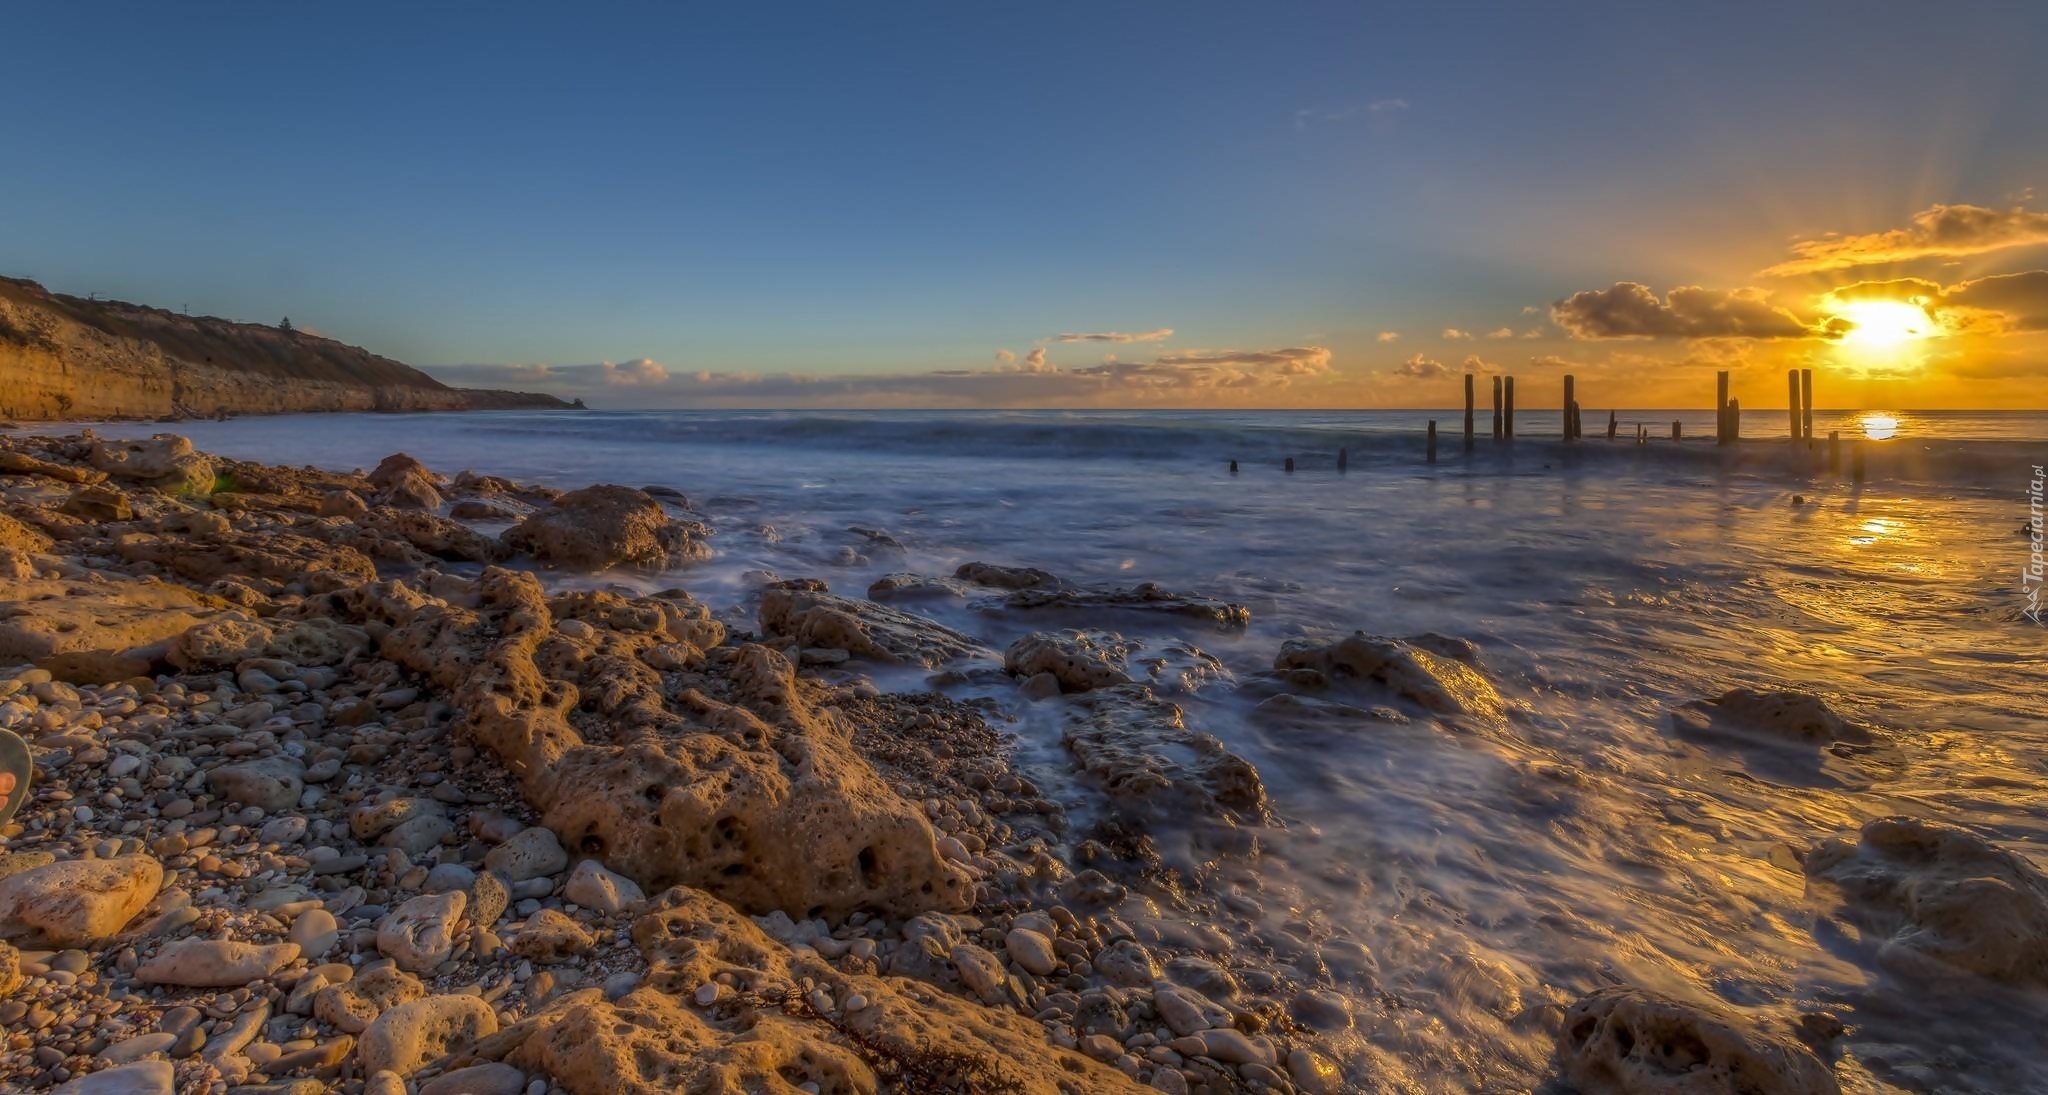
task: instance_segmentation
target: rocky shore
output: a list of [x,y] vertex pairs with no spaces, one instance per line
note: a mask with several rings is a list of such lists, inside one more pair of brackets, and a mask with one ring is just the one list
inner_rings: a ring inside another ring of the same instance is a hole
[[[657,1092],[1344,1092],[1403,1088],[1359,1037],[1357,1006],[1338,987],[1371,979],[1372,954],[1318,932],[1314,910],[1260,909],[1208,886],[1280,822],[1252,763],[1186,723],[1173,699],[1225,675],[1193,638],[1245,626],[1244,607],[1151,586],[1084,588],[1041,570],[971,563],[952,576],[895,575],[855,598],[814,579],[761,575],[744,619],[643,579],[706,557],[712,530],[681,495],[606,484],[560,492],[466,471],[449,477],[398,454],[366,473],[268,466],[206,456],[178,437],[114,443],[89,436],[0,439],[0,724],[30,740],[37,767],[31,798],[0,839],[0,1090],[648,1095]],[[1914,975],[1959,970],[2021,984],[2048,980],[2048,882],[2023,859],[1943,826],[1892,818],[1811,856],[1806,868],[1895,967]],[[1835,1092],[1827,1017],[1783,1031],[1714,1005],[1622,987],[1514,1001],[1506,1017],[1554,1036],[1561,1081],[1590,1092]],[[1472,734],[1504,733],[1516,715],[1462,639],[1357,635],[1289,643],[1249,689],[1263,719],[1318,726],[1426,719]],[[946,680],[996,679],[1021,703],[1064,697],[1064,747],[1101,806],[1077,817],[1017,771],[987,705],[880,689],[862,666],[921,667]],[[1066,611],[1166,613],[1192,638],[1154,650],[1090,629],[1036,631],[1000,652],[912,610],[930,596],[1050,621]],[[1826,746],[1864,733],[1808,699],[1748,693],[1681,711],[1680,728]]]

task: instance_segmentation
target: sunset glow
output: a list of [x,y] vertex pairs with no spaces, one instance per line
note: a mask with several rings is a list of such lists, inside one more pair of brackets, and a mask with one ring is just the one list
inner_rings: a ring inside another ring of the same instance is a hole
[[1861,350],[1892,351],[1904,344],[1933,336],[1937,327],[1924,308],[1900,302],[1866,301],[1843,306],[1837,317],[1850,325],[1842,340],[1844,344]]

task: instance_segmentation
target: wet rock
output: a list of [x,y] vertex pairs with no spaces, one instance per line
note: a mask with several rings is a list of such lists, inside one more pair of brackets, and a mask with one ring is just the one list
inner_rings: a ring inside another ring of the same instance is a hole
[[578,905],[609,914],[617,914],[644,901],[645,895],[639,886],[631,880],[607,870],[595,860],[582,860],[571,874],[564,888],[564,897]]
[[1019,927],[1011,930],[1005,937],[1005,951],[1020,968],[1039,976],[1050,976],[1059,965],[1051,941],[1043,933]]
[[345,489],[336,489],[325,493],[322,497],[318,509],[319,515],[352,518],[358,517],[367,512],[369,508],[367,502],[356,492]]
[[1246,606],[1197,595],[1172,592],[1156,583],[1147,582],[1130,588],[1029,587],[1020,588],[984,607],[1015,611],[1035,611],[1126,612],[1169,615],[1199,622],[1224,630],[1237,630],[1249,626],[1250,612]]
[[255,806],[273,814],[297,807],[304,790],[305,767],[299,760],[285,756],[275,756],[221,767],[207,772],[206,783],[210,793],[236,805]]
[[809,647],[844,651],[856,657],[935,668],[954,659],[983,650],[974,639],[927,618],[868,601],[834,595],[819,580],[805,579],[773,583],[763,591],[758,614],[765,635]]
[[402,452],[386,457],[367,477],[378,490],[377,499],[380,505],[419,511],[436,511],[444,502],[438,488],[438,478],[419,461]]
[[1811,889],[1839,895],[1841,912],[1876,949],[1876,958],[1890,969],[1912,977],[1953,977],[1963,972],[2015,984],[2048,985],[2048,878],[2027,859],[1958,827],[1916,818],[1888,817],[1867,822],[1855,841],[1836,839],[1808,854],[1805,865]]
[[1001,961],[994,954],[972,943],[963,943],[953,948],[950,957],[957,968],[962,983],[986,1004],[993,1006],[1003,1003],[1008,998],[1007,977]]
[[1694,1005],[1631,987],[1598,990],[1567,1009],[1556,1048],[1561,1077],[1584,1095],[1839,1095],[1840,1087],[1828,1068],[1803,1047],[1721,1009]]
[[1397,711],[1384,707],[1364,708],[1309,696],[1303,696],[1292,693],[1282,693],[1268,697],[1255,706],[1250,713],[1251,719],[1271,725],[1298,728],[1328,728],[1371,723],[1403,723],[1409,720]]
[[386,1070],[406,1076],[443,1057],[468,1051],[480,1039],[498,1031],[497,1016],[480,997],[463,995],[435,995],[399,1004],[384,1011],[363,1032],[356,1051],[363,1070],[370,1073]]
[[0,878],[0,936],[37,936],[57,947],[98,944],[114,937],[155,897],[163,881],[163,869],[156,859],[138,854],[111,858],[62,860]]
[[457,929],[467,903],[466,894],[459,892],[423,895],[408,899],[378,924],[376,941],[379,952],[392,959],[403,969],[417,973],[429,973],[442,964],[452,953],[457,941]]
[[1193,1035],[1205,1030],[1230,1025],[1231,1013],[1193,990],[1163,980],[1153,983],[1153,1001],[1162,1021],[1177,1035]]
[[1036,568],[1007,566],[982,562],[968,562],[957,568],[954,575],[955,579],[981,586],[1006,590],[1047,589],[1063,587],[1066,583],[1048,571]]
[[1081,768],[1127,807],[1146,812],[1183,813],[1191,809],[1212,817],[1263,821],[1269,811],[1263,785],[1254,766],[1230,751],[1215,737],[1188,729],[1179,706],[1158,698],[1144,685],[1128,685],[1091,692],[1080,699],[1063,729],[1063,741]]
[[301,949],[294,943],[259,945],[234,940],[186,938],[166,945],[156,954],[136,967],[135,977],[145,983],[197,987],[237,987],[272,975],[298,957]]
[[1029,678],[1042,673],[1050,674],[1059,682],[1062,691],[1079,693],[1131,682],[1125,669],[1131,648],[1109,633],[1077,630],[1062,632],[1035,632],[1019,638],[1005,651],[1004,668],[1012,675]]
[[425,1083],[419,1090],[419,1095],[521,1095],[525,1090],[527,1081],[522,1071],[504,1063],[492,1062],[453,1070]]
[[600,570],[620,566],[666,569],[710,557],[710,548],[702,542],[708,531],[703,525],[670,519],[657,500],[643,491],[616,485],[596,485],[561,495],[545,508],[521,520],[502,537],[508,546],[551,565],[578,570]]
[[1273,666],[1278,673],[1311,669],[1336,682],[1357,681],[1374,683],[1434,714],[1469,716],[1494,726],[1505,723],[1506,705],[1492,684],[1465,661],[1443,655],[1416,643],[1357,633],[1328,644],[1299,638],[1285,643]]
[[1747,689],[1733,689],[1715,699],[1695,701],[1672,711],[1673,725],[1681,731],[1701,736],[1732,735],[1821,746],[1836,741],[1868,742],[1869,732],[1842,719],[1818,696],[1793,692],[1763,692]]

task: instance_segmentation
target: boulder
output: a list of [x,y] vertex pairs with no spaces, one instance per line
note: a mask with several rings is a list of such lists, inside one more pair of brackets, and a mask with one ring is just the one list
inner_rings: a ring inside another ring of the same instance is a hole
[[214,490],[216,471],[213,459],[195,451],[189,439],[173,434],[158,434],[148,439],[120,441],[105,440],[93,442],[86,457],[92,466],[113,478],[134,483],[145,488],[172,495],[207,495]]
[[1125,812],[1150,818],[1195,815],[1221,820],[1262,822],[1271,814],[1262,782],[1253,764],[1227,749],[1216,737],[1187,728],[1180,707],[1157,697],[1148,686],[1132,684],[1093,691],[1079,698],[1069,714],[1061,738],[1082,771],[1099,782]]
[[1910,817],[1884,817],[1867,822],[1854,840],[1836,839],[1811,852],[1804,861],[1810,892],[1839,899],[1839,913],[1874,947],[1877,960],[1896,973],[1922,979],[1954,979],[1963,974],[2020,985],[2048,986],[2048,877],[2024,857],[1956,826]]
[[382,1012],[363,1032],[357,1047],[357,1057],[365,1073],[387,1070],[406,1077],[426,1065],[451,1055],[466,1053],[483,1037],[496,1033],[499,1024],[491,1006],[476,995],[435,995],[398,1004]]
[[1428,648],[1441,645],[1373,636],[1361,631],[1328,644],[1305,639],[1288,640],[1275,658],[1274,667],[1281,674],[1310,669],[1333,682],[1357,681],[1376,685],[1435,714],[1470,717],[1488,725],[1504,725],[1507,706],[1492,683],[1465,661]]
[[0,513],[0,548],[8,548],[30,555],[45,553],[51,550],[54,542],[48,535],[8,514]]
[[1020,588],[984,606],[990,609],[1020,611],[1040,611],[1117,612],[1171,615],[1226,630],[1241,630],[1250,624],[1250,612],[1246,606],[1199,595],[1177,593],[1149,582],[1126,588],[1091,588],[1036,585]]
[[529,827],[487,852],[484,865],[513,883],[559,873],[568,867],[568,856],[554,833],[544,827]]
[[129,922],[155,897],[163,881],[163,868],[157,860],[144,854],[106,858],[61,860],[0,878],[0,936],[38,938],[55,947],[76,947],[102,943],[119,935]]
[[398,1005],[423,998],[426,994],[423,983],[416,977],[394,966],[386,965],[371,969],[341,984],[322,988],[314,996],[313,1015],[322,1022],[350,1034],[360,1034],[383,1012]]
[[156,1059],[126,1064],[75,1078],[54,1089],[52,1095],[174,1095],[174,1067],[169,1060]]
[[1818,696],[1798,692],[1733,689],[1716,698],[1697,700],[1672,711],[1673,723],[1678,730],[1700,736],[1729,735],[1805,745],[1824,745],[1839,741],[1866,742],[1871,737],[1867,731],[1842,719]]
[[451,956],[457,941],[457,930],[467,903],[466,893],[459,891],[411,897],[384,917],[377,926],[376,941],[379,952],[392,959],[403,969],[417,973],[431,973]]
[[301,949],[297,943],[258,945],[235,940],[186,938],[170,943],[136,967],[135,977],[145,983],[193,987],[227,988],[240,986],[271,976],[298,957]]
[[643,902],[646,896],[639,886],[631,880],[608,870],[595,860],[586,859],[578,863],[564,887],[563,895],[572,903],[610,915],[615,915]]
[[1050,673],[1060,684],[1063,692],[1077,693],[1131,682],[1126,669],[1131,648],[1109,633],[1079,630],[1060,632],[1035,632],[1019,638],[1004,653],[1005,670],[1016,676],[1028,678],[1041,673]]
[[1635,988],[1606,988],[1590,994],[1567,1010],[1556,1044],[1561,1078],[1582,1095],[1837,1095],[1841,1089],[1831,1071],[1805,1047],[1720,1008],[1688,1003]]
[[437,511],[444,502],[438,488],[438,478],[417,460],[402,452],[386,457],[367,477],[377,489],[378,504],[402,510]]
[[172,639],[217,610],[219,603],[169,583],[109,577],[106,581],[81,582],[40,579],[16,581],[0,587],[0,664],[37,663],[66,654],[116,657]]
[[113,485],[97,484],[82,487],[72,492],[58,508],[60,513],[96,523],[127,521],[133,519],[135,515],[131,501],[127,495]]
[[560,911],[544,908],[529,917],[509,946],[515,955],[537,963],[550,964],[566,960],[588,949],[593,941],[573,919]]
[[360,495],[349,489],[335,489],[327,492],[322,496],[318,509],[319,515],[352,518],[359,517],[368,511],[368,504]]
[[658,501],[644,491],[616,485],[595,485],[561,495],[544,508],[528,516],[503,534],[505,545],[548,564],[568,569],[596,571],[619,566],[661,570],[708,558],[711,552],[702,540],[710,531],[700,524],[670,519]]

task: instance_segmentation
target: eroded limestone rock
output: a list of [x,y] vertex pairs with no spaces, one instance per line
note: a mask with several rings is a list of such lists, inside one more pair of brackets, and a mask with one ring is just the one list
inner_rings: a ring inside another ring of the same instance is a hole
[[107,858],[61,860],[0,878],[0,936],[39,938],[54,946],[67,947],[101,943],[116,936],[155,897],[163,881],[163,868],[157,860],[144,854]]
[[1131,682],[1126,670],[1131,648],[1112,634],[1094,631],[1066,631],[1062,632],[1034,632],[1017,639],[1005,652],[1004,667],[1011,674],[1026,678],[1048,672],[1058,680],[1064,692],[1084,692]]
[[2048,877],[2023,857],[1957,827],[1918,818],[1886,817],[1867,822],[1855,841],[1835,840],[1810,853],[1804,866],[1810,879],[1840,894],[1842,916],[1854,924],[1875,947],[1878,960],[1895,971],[1915,977],[1955,977],[1960,971],[2014,984],[2048,985]]
[[1681,731],[1703,736],[1727,734],[1810,745],[1824,745],[1839,741],[1868,742],[1869,732],[1841,718],[1818,696],[1798,692],[1733,689],[1714,699],[1700,699],[1672,711],[1673,724]]
[[657,500],[642,490],[614,485],[596,485],[563,494],[507,531],[502,538],[508,546],[554,566],[580,570],[602,570],[619,566],[665,569],[710,557],[710,549],[702,540],[710,531],[698,523],[671,519]]
[[1109,794],[1143,813],[1178,814],[1191,810],[1203,815],[1252,821],[1262,820],[1270,813],[1263,785],[1255,768],[1213,736],[1188,729],[1179,706],[1159,698],[1145,685],[1124,685],[1092,692],[1080,698],[1063,732],[1063,740],[1083,771],[1098,780]]
[[1583,1095],[1837,1095],[1841,1088],[1827,1067],[1802,1046],[1732,1014],[1632,988],[1608,988],[1593,993],[1569,1008],[1556,1043],[1561,1077]]
[[212,459],[196,452],[188,438],[170,434],[158,434],[146,440],[94,441],[86,456],[93,467],[115,478],[170,495],[204,495],[212,492],[217,474]]
[[854,656],[934,668],[954,659],[983,650],[975,640],[928,618],[859,599],[843,597],[830,593],[824,583],[811,578],[772,583],[763,593],[759,613],[764,634],[807,647],[842,650]]
[[1445,655],[1442,642],[1404,641],[1357,632],[1329,644],[1305,639],[1288,640],[1274,661],[1275,670],[1281,674],[1309,670],[1332,682],[1355,681],[1374,683],[1430,712],[1443,715],[1466,716],[1494,726],[1505,722],[1506,705],[1493,685],[1464,659]]

